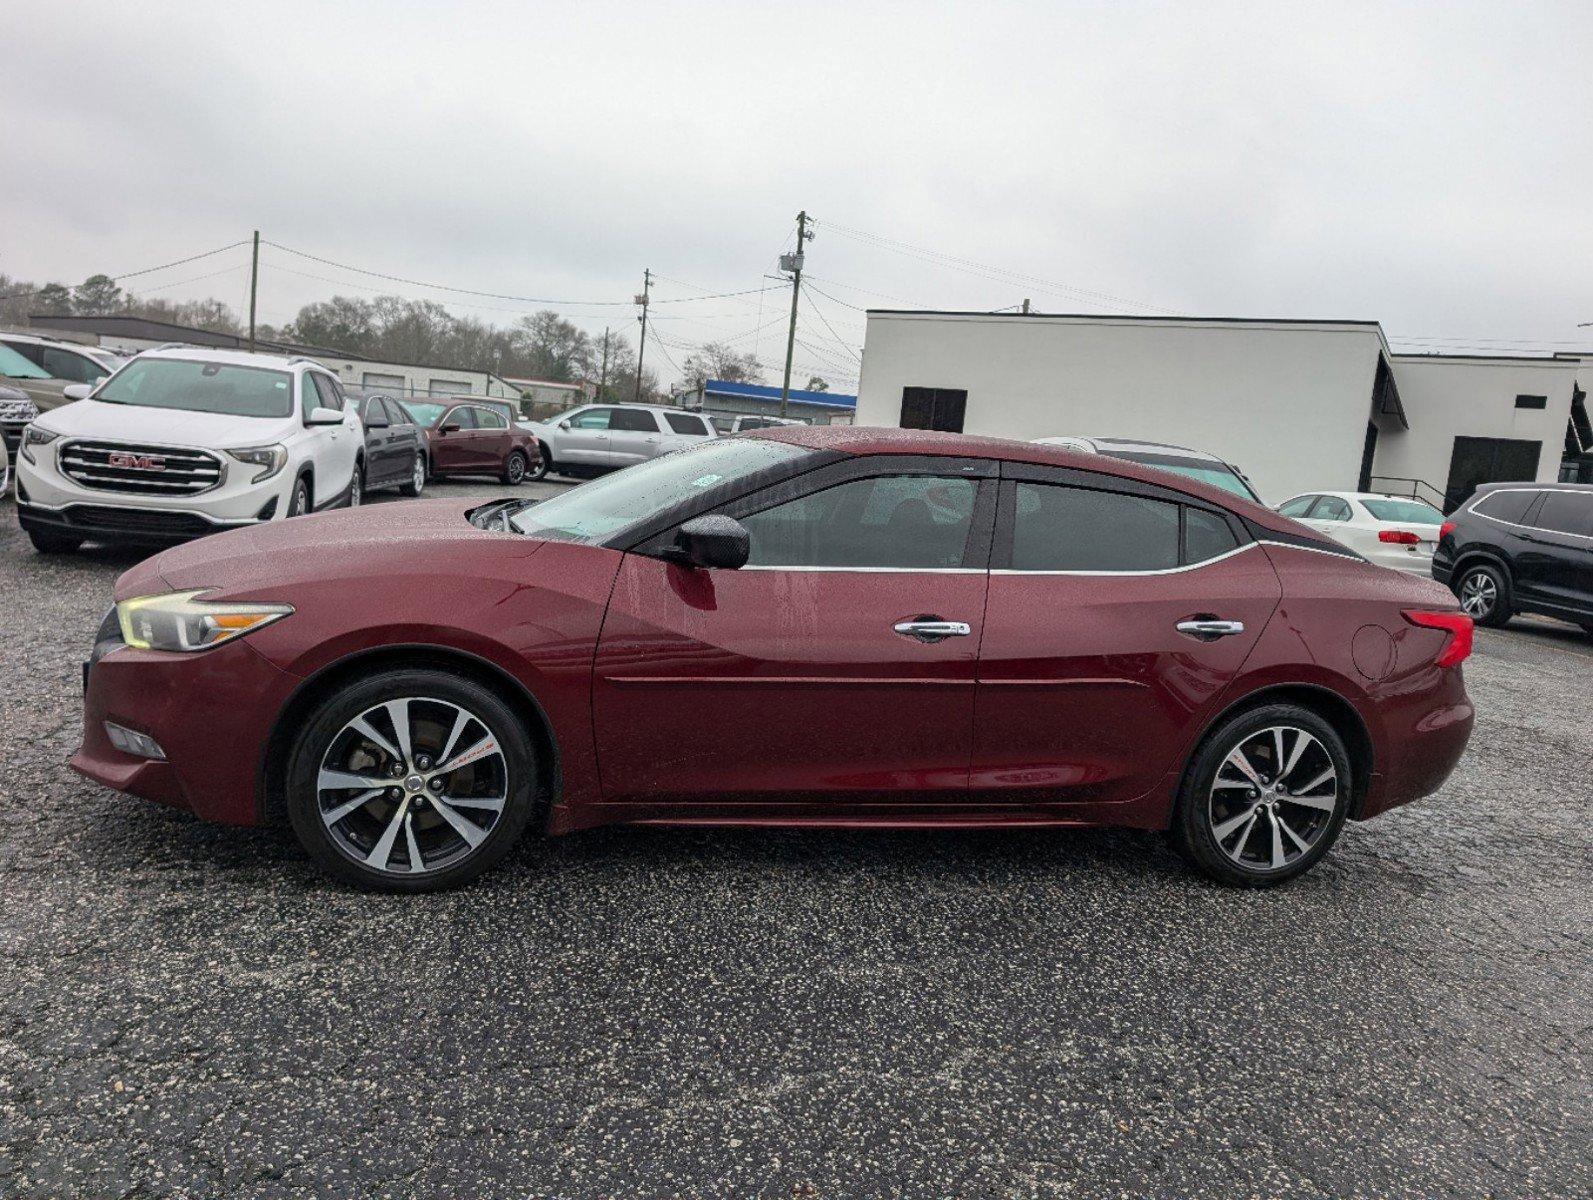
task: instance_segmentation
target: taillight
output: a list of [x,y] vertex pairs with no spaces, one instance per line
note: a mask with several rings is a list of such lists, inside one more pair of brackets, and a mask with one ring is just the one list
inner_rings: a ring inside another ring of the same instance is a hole
[[1417,534],[1408,531],[1388,530],[1379,530],[1379,542],[1406,545],[1419,544],[1420,539]]
[[1442,667],[1456,666],[1472,653],[1474,638],[1474,624],[1471,617],[1460,612],[1407,610],[1403,612],[1404,618],[1414,625],[1446,631],[1451,636],[1435,659],[1435,665]]
[[1441,539],[1452,533],[1456,527],[1456,522],[1452,521],[1446,521],[1441,524],[1439,531],[1439,538]]

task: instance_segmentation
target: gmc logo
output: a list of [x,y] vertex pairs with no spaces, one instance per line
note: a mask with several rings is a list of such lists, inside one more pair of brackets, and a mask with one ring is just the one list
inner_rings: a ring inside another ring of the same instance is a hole
[[126,452],[113,452],[108,455],[108,466],[153,471],[165,470],[166,460],[162,457],[135,454]]

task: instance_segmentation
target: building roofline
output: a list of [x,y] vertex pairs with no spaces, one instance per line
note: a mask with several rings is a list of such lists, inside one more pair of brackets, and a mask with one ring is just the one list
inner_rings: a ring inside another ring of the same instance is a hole
[[1083,313],[1018,313],[969,310],[945,310],[868,308],[865,315],[898,316],[942,316],[990,318],[1019,321],[1063,320],[1103,322],[1157,322],[1203,324],[1303,325],[1310,326],[1351,326],[1381,329],[1380,321],[1361,319],[1318,319],[1271,317],[1249,317]]
[[[703,386],[703,394],[717,394],[723,396],[768,400],[779,400],[781,389],[774,386],[721,380],[707,380]],[[832,408],[855,409],[857,405],[857,396],[853,394],[789,389],[788,397],[791,402]]]
[[1391,353],[1391,358],[1400,360],[1423,361],[1436,361],[1483,362],[1516,365],[1528,365],[1574,367],[1578,365],[1578,358],[1563,358],[1556,355],[1463,354],[1413,352],[1407,351]]

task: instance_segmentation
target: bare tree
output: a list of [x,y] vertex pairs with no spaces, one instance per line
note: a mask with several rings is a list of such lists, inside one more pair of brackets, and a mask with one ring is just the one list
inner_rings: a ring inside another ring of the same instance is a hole
[[703,345],[686,358],[682,368],[683,382],[691,389],[700,388],[710,379],[732,382],[758,383],[762,379],[762,368],[754,354],[737,352],[724,343],[711,342]]
[[804,390],[815,392],[825,392],[829,391],[829,385],[821,376],[813,375],[808,380]]

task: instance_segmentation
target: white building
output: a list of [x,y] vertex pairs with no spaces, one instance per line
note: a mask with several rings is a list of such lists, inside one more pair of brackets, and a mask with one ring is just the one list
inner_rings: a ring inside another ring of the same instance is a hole
[[1356,488],[1410,492],[1453,506],[1479,483],[1499,479],[1556,479],[1571,433],[1579,456],[1593,451],[1582,394],[1593,377],[1593,358],[1484,358],[1395,355],[1376,321],[1299,321],[932,312],[869,311],[856,423],[943,429],[1024,439],[1055,435],[1116,436],[1189,446],[1216,454],[1240,467],[1271,503],[1307,490]]

